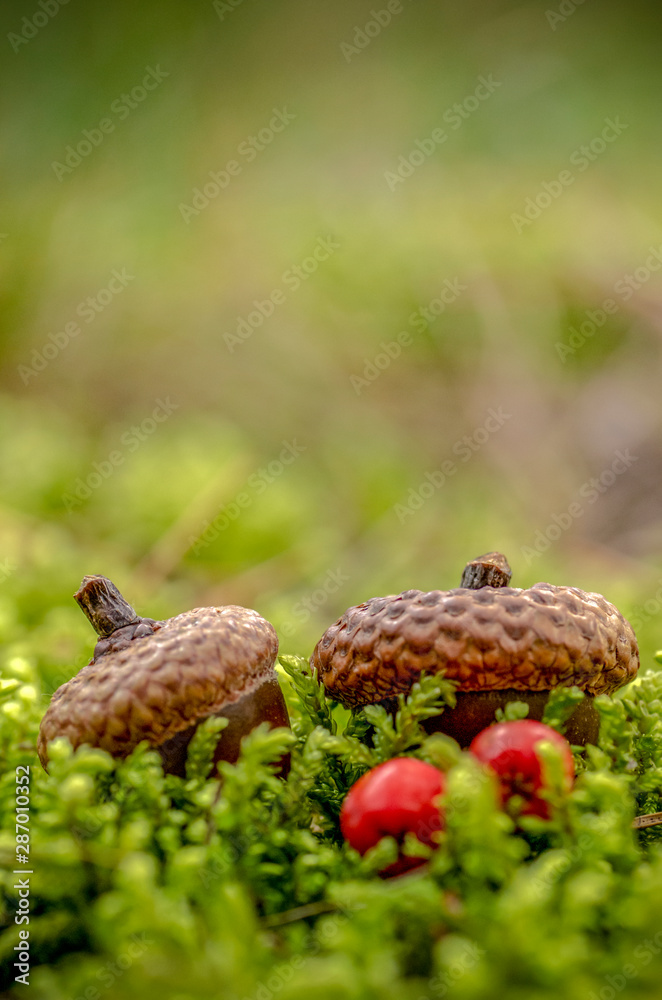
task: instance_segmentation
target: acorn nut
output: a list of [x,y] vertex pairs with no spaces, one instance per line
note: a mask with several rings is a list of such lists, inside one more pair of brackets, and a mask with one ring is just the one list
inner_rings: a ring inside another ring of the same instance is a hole
[[117,758],[124,758],[144,739],[160,752],[166,772],[184,777],[188,744],[199,723],[210,716],[223,716],[229,720],[218,741],[214,760],[237,761],[242,737],[264,720],[272,726],[289,726],[288,714],[274,667],[279,642],[273,626],[253,610],[237,606],[197,608],[162,622],[139,617],[108,579],[97,575],[85,577],[75,597],[99,636],[91,662],[56,691],[41,723],[38,742],[39,757],[45,768],[48,761],[47,744],[56,737],[66,736],[74,747],[84,744],[102,748]]
[[465,746],[494,719],[496,709],[515,699],[529,704],[529,718],[540,720],[552,688],[577,685],[587,694],[568,721],[566,736],[571,743],[583,744],[597,740],[599,720],[592,698],[599,693],[611,693],[635,677],[639,664],[638,645],[632,628],[620,612],[601,595],[539,582],[528,589],[510,588],[511,570],[503,554],[491,553],[467,564],[460,588],[426,593],[416,590],[371,600],[349,609],[327,630],[315,647],[311,661],[329,696],[348,707],[379,703],[395,711],[395,695],[406,693],[423,673],[441,672],[456,684],[457,705],[423,724],[428,732],[443,731]]

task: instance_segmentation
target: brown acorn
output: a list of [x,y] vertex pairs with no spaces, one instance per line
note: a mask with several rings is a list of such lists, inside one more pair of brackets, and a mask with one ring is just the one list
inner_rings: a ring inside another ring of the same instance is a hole
[[124,758],[144,739],[160,752],[166,772],[184,776],[188,744],[199,723],[210,716],[224,716],[230,721],[219,738],[214,760],[237,761],[242,737],[264,720],[273,726],[290,726],[287,710],[274,667],[279,642],[273,626],[256,612],[239,606],[197,608],[165,621],[139,617],[107,577],[86,575],[75,597],[99,636],[91,662],[56,691],[39,727],[38,752],[44,768],[48,760],[47,743],[59,736],[66,736],[74,747],[84,744],[102,748],[118,758]]
[[540,719],[552,688],[577,685],[587,694],[569,720],[565,734],[571,742],[581,744],[597,740],[599,720],[592,698],[599,693],[610,693],[634,678],[639,666],[638,646],[631,625],[602,595],[540,582],[527,589],[510,588],[511,570],[503,554],[492,552],[467,564],[459,589],[426,593],[416,590],[371,600],[350,609],[328,629],[316,645],[311,662],[330,696],[349,707],[380,703],[394,710],[396,694],[407,693],[422,673],[440,672],[457,684],[457,706],[424,723],[426,730],[446,732],[464,746],[493,721],[496,709],[515,699],[529,704],[529,718]]

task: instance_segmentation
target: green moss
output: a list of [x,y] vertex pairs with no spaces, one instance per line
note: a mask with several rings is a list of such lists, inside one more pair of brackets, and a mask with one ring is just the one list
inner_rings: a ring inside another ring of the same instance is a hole
[[[40,713],[39,676],[26,659],[10,661],[3,676],[0,739],[4,762],[0,781],[1,949],[3,988],[10,988],[17,940],[14,831],[16,766],[31,765],[30,920],[31,996],[56,1000],[81,996],[143,997],[368,998],[455,996],[475,1000],[496,996],[585,998],[623,980],[632,996],[647,994],[660,970],[658,931],[662,917],[662,834],[658,826],[637,834],[630,825],[635,813],[662,809],[662,723],[658,712],[661,675],[647,672],[619,698],[597,698],[603,724],[599,747],[588,747],[574,791],[559,801],[553,819],[515,821],[498,807],[494,784],[471,757],[445,736],[425,734],[420,722],[453,701],[452,684],[424,677],[393,718],[374,708],[348,715],[327,701],[305,659],[282,657],[294,731],[258,728],[245,740],[240,761],[209,774],[217,726],[204,727],[192,746],[186,780],[163,774],[158,755],[143,745],[120,764],[101,751],[54,742],[48,776],[34,761],[33,747]],[[421,757],[447,769],[446,830],[427,866],[397,879],[382,880],[376,871],[395,854],[395,845],[386,839],[363,859],[341,842],[336,818],[346,790],[367,767],[402,753]],[[560,691],[548,707],[548,719],[560,729],[578,694]],[[289,751],[292,765],[286,780],[278,776],[280,758]]]

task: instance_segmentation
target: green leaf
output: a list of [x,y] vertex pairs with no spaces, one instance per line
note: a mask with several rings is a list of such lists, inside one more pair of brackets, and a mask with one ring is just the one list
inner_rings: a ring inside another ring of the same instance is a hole
[[495,716],[497,722],[516,721],[527,717],[529,713],[529,707],[528,703],[520,701],[513,701],[507,703],[505,707],[496,709]]
[[313,672],[309,662],[301,657],[290,655],[280,655],[279,662],[290,679],[294,692],[293,716],[292,723],[293,731],[298,735],[307,735],[316,725],[320,725],[332,732],[336,733],[336,724],[331,713],[331,709],[324,686]]
[[564,734],[567,721],[585,697],[584,692],[577,686],[571,687],[557,687],[551,691],[542,716],[543,723]]
[[186,764],[186,777],[188,781],[203,782],[210,774],[212,769],[214,755],[221,733],[229,723],[229,718],[212,716],[199,723],[188,745]]
[[384,761],[401,754],[420,749],[428,736],[421,723],[428,719],[438,717],[446,708],[455,706],[455,685],[439,674],[423,675],[412,687],[407,696],[401,693],[397,697],[397,709],[394,716],[381,705],[366,705],[358,715],[362,715],[372,728],[371,739],[379,761]]

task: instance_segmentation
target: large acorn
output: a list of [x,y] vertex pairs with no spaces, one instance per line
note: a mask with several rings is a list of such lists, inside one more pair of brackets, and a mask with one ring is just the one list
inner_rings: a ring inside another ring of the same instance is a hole
[[197,608],[162,622],[139,617],[107,577],[86,575],[75,597],[99,636],[91,662],[56,691],[41,723],[37,748],[43,767],[47,767],[49,742],[59,736],[67,737],[74,747],[84,744],[102,748],[118,758],[124,758],[144,739],[160,752],[166,772],[184,776],[188,744],[199,723],[210,716],[222,716],[230,720],[217,743],[215,760],[237,761],[242,737],[263,721],[273,726],[289,726],[289,717],[274,668],[279,643],[273,626],[253,610],[237,606]]
[[602,595],[540,582],[527,589],[510,588],[511,570],[503,554],[490,553],[467,564],[459,588],[447,591],[407,591],[399,595],[375,598],[348,610],[328,629],[316,645],[311,662],[330,696],[349,708],[377,703],[394,710],[396,695],[407,692],[422,674],[439,672],[457,684],[457,706],[424,723],[427,730],[448,733],[464,747],[494,719],[496,709],[513,700],[526,701],[530,718],[540,719],[552,688],[577,685],[587,694],[568,721],[566,734],[571,743],[583,744],[597,740],[600,719],[592,701],[596,694],[611,693],[635,677],[639,664],[638,646],[631,625]]

